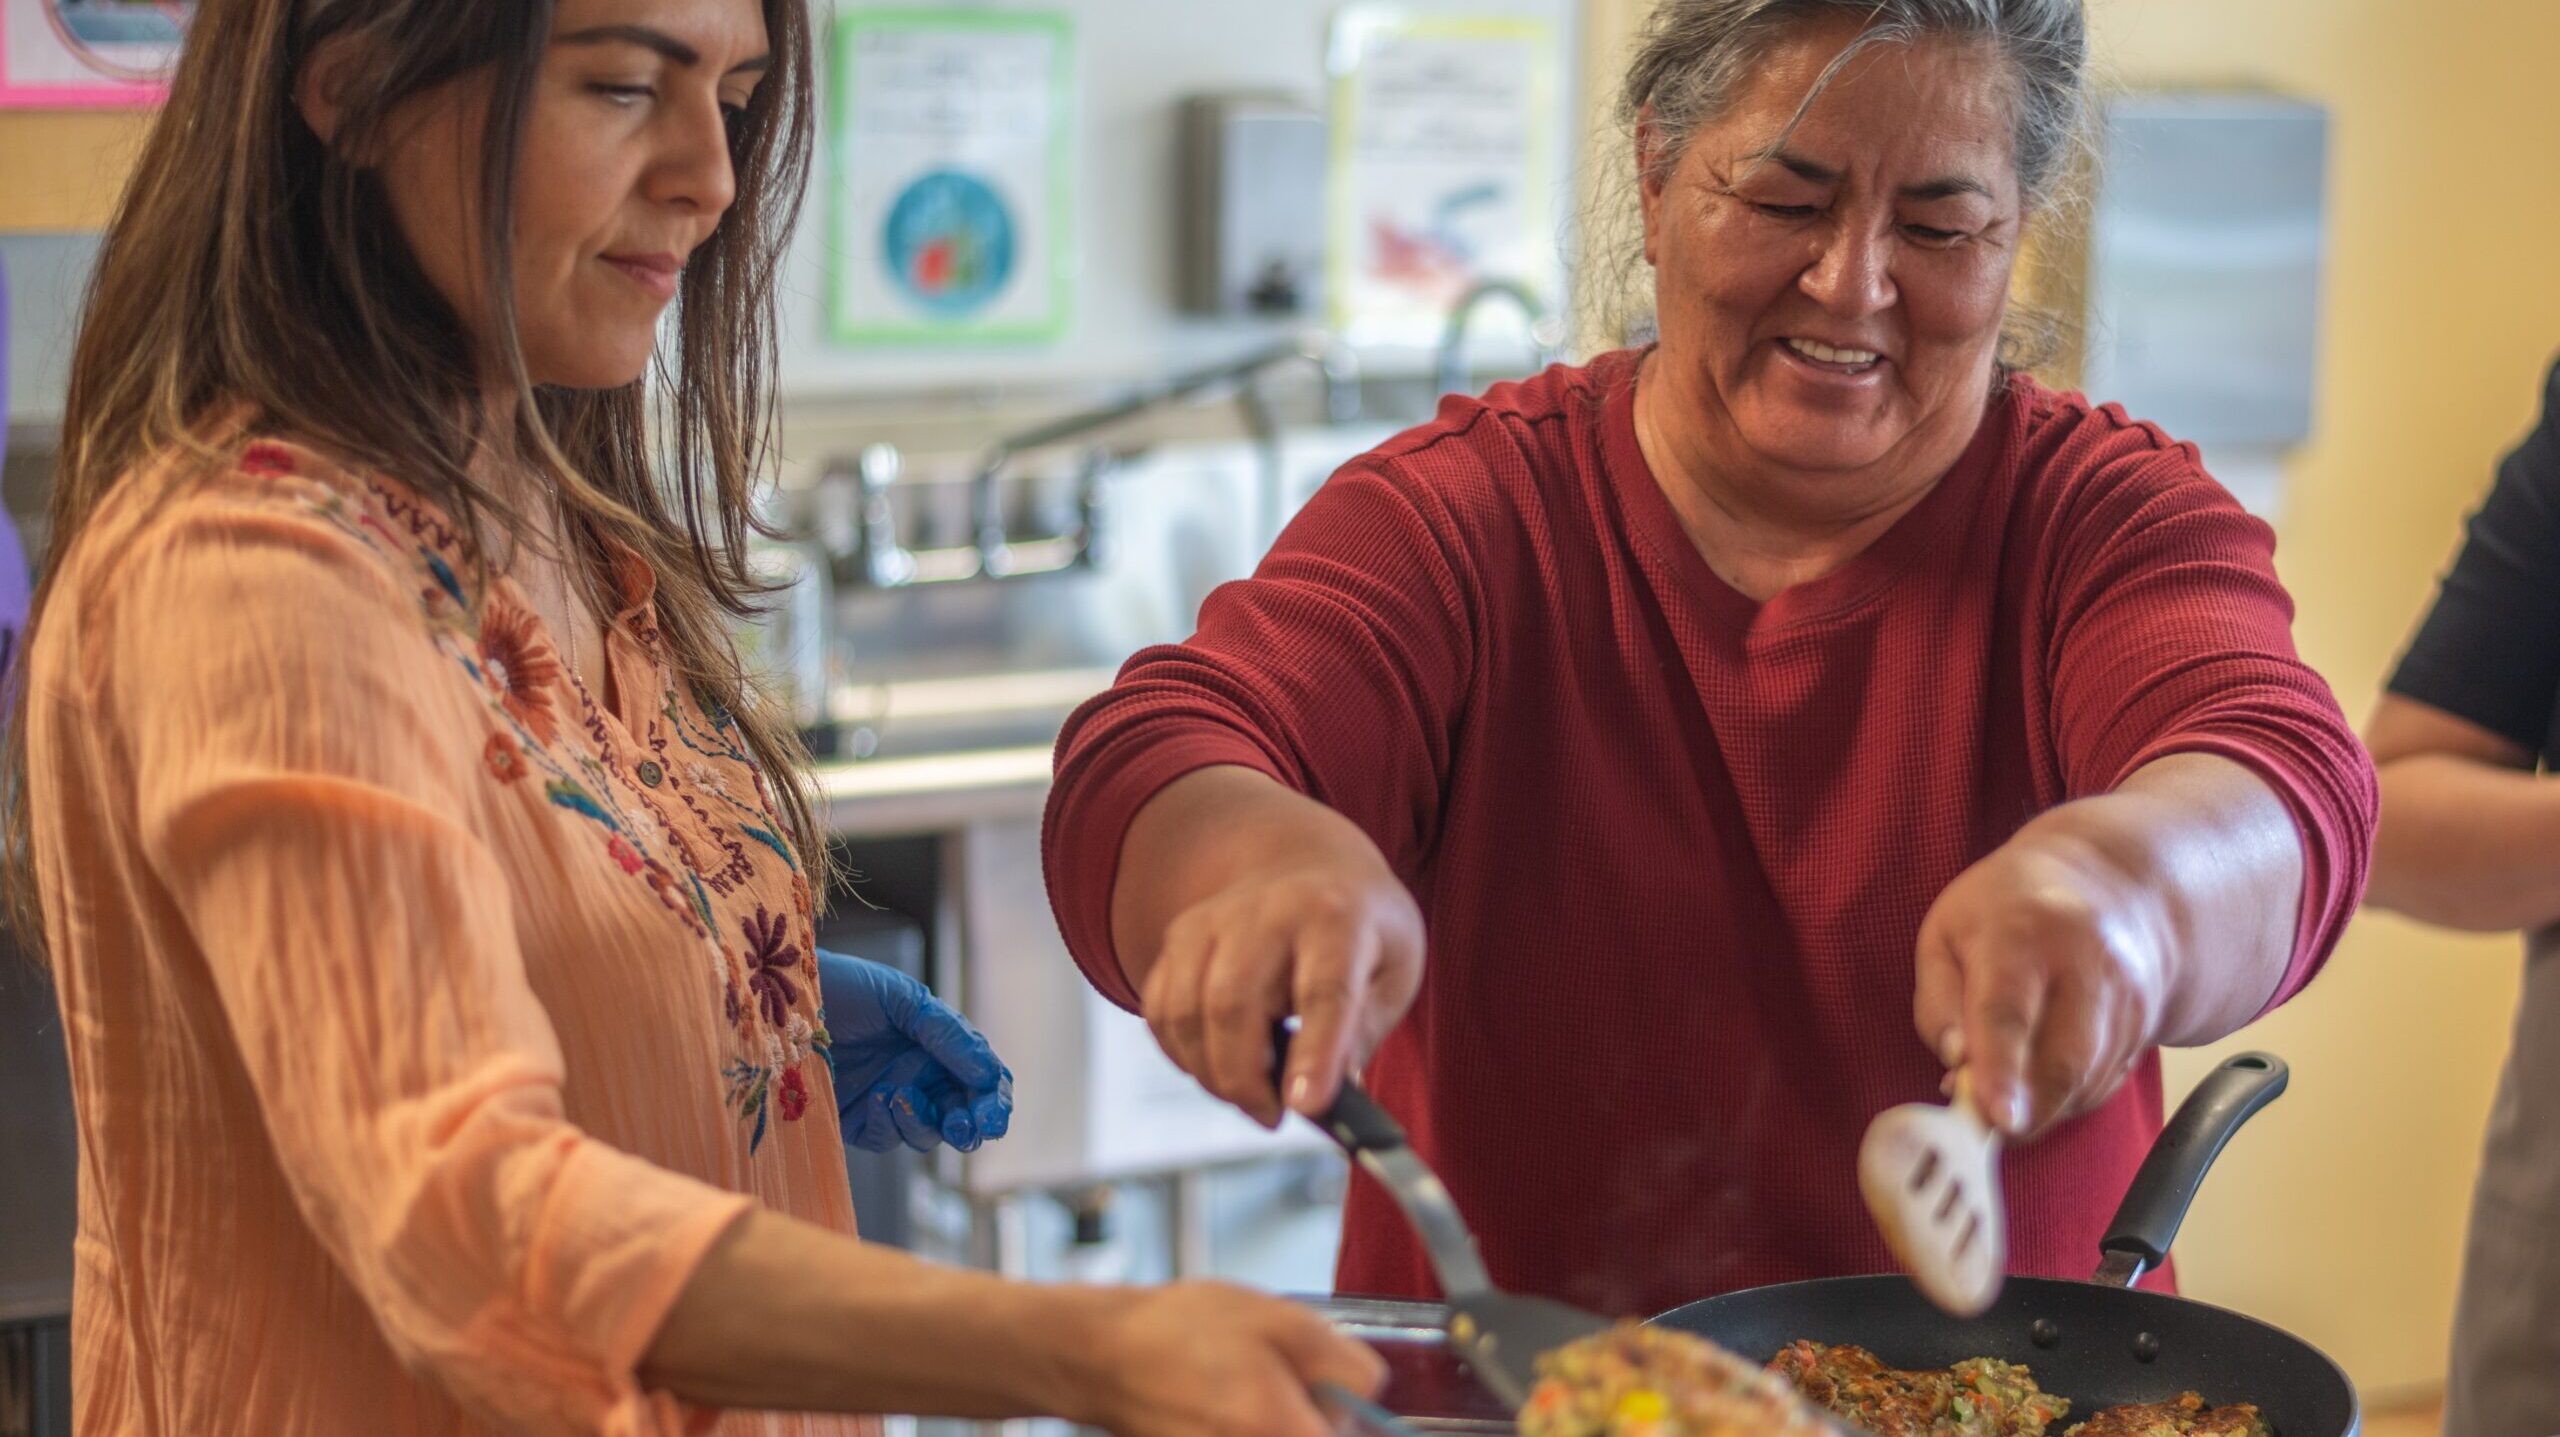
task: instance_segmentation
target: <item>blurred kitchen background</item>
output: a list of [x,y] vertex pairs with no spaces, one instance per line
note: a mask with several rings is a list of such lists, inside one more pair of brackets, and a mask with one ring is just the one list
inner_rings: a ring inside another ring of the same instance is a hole
[[[1068,963],[1041,894],[1036,827],[1056,727],[1137,646],[1182,637],[1208,588],[1245,572],[1285,518],[1340,460],[1429,415],[1435,397],[1642,335],[1619,200],[1627,150],[1607,111],[1642,0],[1082,0],[875,10],[818,3],[833,16],[818,59],[831,106],[785,294],[782,509],[801,539],[762,556],[790,594],[754,640],[803,709],[860,901],[839,897],[828,923],[839,946],[918,970],[975,1016],[1017,1071],[1015,1135],[969,1159],[857,1159],[864,1228],[879,1239],[1043,1278],[1213,1273],[1299,1293],[1328,1288],[1342,1170],[1306,1133],[1268,1136],[1202,1098]],[[2109,99],[2093,203],[2048,231],[2021,286],[2060,320],[2052,376],[2199,440],[2232,487],[2277,525],[2304,649],[2360,719],[2560,342],[2560,154],[2545,100],[2560,18],[2551,0],[2091,0]],[[2462,937],[2365,917],[2309,994],[2245,1037],[2293,1063],[2294,1091],[2232,1148],[2179,1244],[2186,1290],[2296,1331],[2340,1359],[2376,1406],[2423,1413],[2439,1391],[2465,1206],[2517,983],[2517,942]],[[38,549],[74,311],[147,108],[0,108],[0,272],[7,282],[7,452],[0,497]],[[0,964],[0,1433],[58,1421],[73,1157],[48,1000],[25,964]],[[2172,1058],[2173,1093],[2218,1054]]]

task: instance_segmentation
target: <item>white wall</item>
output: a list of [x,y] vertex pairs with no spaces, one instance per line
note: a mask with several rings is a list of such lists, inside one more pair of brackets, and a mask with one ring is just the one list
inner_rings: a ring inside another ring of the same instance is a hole
[[[796,397],[996,385],[1121,384],[1240,354],[1274,331],[1255,322],[1191,319],[1174,311],[1175,106],[1184,96],[1228,90],[1277,91],[1324,99],[1324,41],[1339,0],[1055,0],[1043,7],[1073,17],[1081,92],[1076,241],[1081,260],[1069,332],[1057,344],[1030,347],[853,351],[830,345],[823,336],[825,234],[823,181],[814,186],[794,248],[787,285],[782,376],[785,393]],[[1532,16],[1549,20],[1559,40],[1560,118],[1553,151],[1559,158],[1558,220],[1568,223],[1575,212],[1570,157],[1577,152],[1576,91],[1583,6],[1579,0],[1403,0],[1407,11]]]

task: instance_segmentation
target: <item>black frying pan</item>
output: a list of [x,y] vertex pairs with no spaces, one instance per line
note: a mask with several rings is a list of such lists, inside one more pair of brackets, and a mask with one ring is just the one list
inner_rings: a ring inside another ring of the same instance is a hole
[[2287,1086],[2288,1069],[2274,1056],[2248,1052],[2220,1063],[2191,1093],[2154,1143],[2100,1245],[2102,1260],[2092,1281],[2010,1277],[1990,1311],[1974,1319],[1950,1318],[1900,1275],[1818,1279],[1743,1290],[1691,1303],[1652,1319],[1764,1360],[1798,1338],[1866,1347],[1895,1368],[1941,1368],[1968,1357],[1990,1357],[2030,1365],[2040,1388],[2072,1400],[2072,1422],[2110,1406],[2168,1400],[2192,1389],[2211,1403],[2254,1402],[2280,1437],[2356,1437],[2360,1422],[2357,1394],[2342,1369],[2313,1346],[2269,1324],[2201,1302],[2133,1289],[2131,1283],[2164,1260],[2197,1186],[2233,1132]]

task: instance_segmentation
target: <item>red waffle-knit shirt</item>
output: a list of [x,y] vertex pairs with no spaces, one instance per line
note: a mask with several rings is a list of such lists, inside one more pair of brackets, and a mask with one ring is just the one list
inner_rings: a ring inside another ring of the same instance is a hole
[[[1350,816],[1417,896],[1429,933],[1425,984],[1367,1073],[1475,1226],[1497,1283],[1617,1314],[1643,1314],[1740,1286],[1892,1268],[1854,1183],[1854,1151],[1869,1117],[1890,1104],[1935,1098],[1942,1070],[1912,1028],[1915,933],[1940,890],[2044,808],[2110,789],[2146,763],[2179,751],[2224,754],[2266,779],[2296,819],[2307,861],[2296,948],[2275,1003],[2312,977],[2359,898],[2376,802],[2371,767],[2327,686],[2296,657],[2268,530],[2207,476],[2196,451],[2110,407],[2012,379],[1944,480],[1863,553],[1825,577],[1755,603],[1716,576],[1685,534],[1638,449],[1632,351],[1462,400],[1338,472],[1290,525],[1252,578],[1215,591],[1190,642],[1144,650],[1065,729],[1044,835],[1048,883],[1069,947],[1103,993],[1135,1003],[1110,941],[1109,904],[1126,825],[1165,783],[1208,764],[1252,766]],[[2159,1064],[2150,1056],[2114,1100],[2005,1158],[2012,1271],[2087,1277],[2110,1214],[2163,1119]],[[1351,1192],[1337,1285],[1347,1292],[1434,1296],[1425,1256],[1385,1195],[1362,1179]]]

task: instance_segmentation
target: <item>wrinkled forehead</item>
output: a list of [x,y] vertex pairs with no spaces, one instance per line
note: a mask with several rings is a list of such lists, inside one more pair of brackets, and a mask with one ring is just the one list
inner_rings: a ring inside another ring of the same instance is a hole
[[2016,190],[2016,129],[2021,84],[1996,44],[1973,36],[1926,34],[1908,39],[1833,21],[1806,22],[1778,35],[1723,107],[1688,138],[1698,157],[1719,170],[1783,160],[1837,174],[1878,170],[1958,172],[2002,193]]

